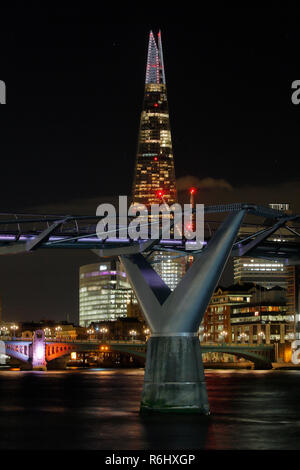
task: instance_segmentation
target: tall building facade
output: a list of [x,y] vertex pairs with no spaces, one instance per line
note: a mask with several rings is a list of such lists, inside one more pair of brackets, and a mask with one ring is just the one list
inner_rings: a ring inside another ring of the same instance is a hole
[[110,258],[100,259],[99,257],[99,262],[80,267],[79,292],[79,325],[85,327],[89,326],[92,322],[111,321],[117,320],[118,318],[127,316],[127,305],[132,300],[133,292],[127,279],[125,270],[120,262]]
[[[246,282],[244,283],[253,282],[268,289],[279,286],[287,290],[288,278],[288,273],[287,266],[281,262],[276,260],[269,260],[260,258],[246,257],[236,257],[234,260],[234,282]],[[280,211],[288,212],[290,209],[290,205],[286,203],[272,203],[268,205],[273,209]],[[278,241],[284,241],[284,239],[277,237],[279,236],[275,234],[269,238]]]
[[203,343],[263,344],[277,344],[276,350],[278,358],[286,362],[290,362],[290,345],[291,341],[290,332],[290,324],[294,317],[289,314],[285,290],[279,286],[268,289],[253,283],[240,283],[227,287],[218,286],[213,295],[205,314],[199,330],[199,339]]
[[157,43],[151,30],[149,40],[143,109],[141,114],[137,153],[133,186],[133,202],[143,204],[147,206],[154,203],[161,204],[161,199],[157,196],[158,191],[162,191],[166,203],[171,205],[177,201],[176,190],[176,185],[172,144],[166,85],[161,38],[161,33],[158,32]]
[[294,319],[294,323],[290,325],[290,331],[289,331],[291,339],[300,340],[300,265],[291,266],[293,265],[287,267],[287,306],[289,315]]
[[275,286],[279,286],[283,288],[287,288],[287,266],[276,260],[267,260],[248,257],[234,258],[234,282],[253,282],[266,288],[271,288]]
[[[171,133],[166,84],[161,37],[161,32],[155,37],[151,30],[149,37],[144,99],[140,122],[133,188],[133,202],[143,204],[148,207],[152,204],[160,204],[164,202],[170,206],[177,202],[177,194]],[[153,267],[172,291],[186,272],[186,260],[184,256],[180,258],[171,252],[167,253],[158,251],[152,254],[150,259],[153,263]],[[159,192],[164,197],[158,196]]]

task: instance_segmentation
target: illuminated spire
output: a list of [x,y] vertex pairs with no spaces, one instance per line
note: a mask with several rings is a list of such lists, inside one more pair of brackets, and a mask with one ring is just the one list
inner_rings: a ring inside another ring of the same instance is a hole
[[166,84],[165,78],[163,58],[161,37],[161,33],[159,30],[158,37],[158,46],[157,44],[154,35],[152,31],[150,31],[149,38],[148,53],[146,73],[146,84]]
[[149,37],[145,90],[143,108],[141,115],[139,136],[133,188],[133,202],[145,204],[148,208],[152,203],[161,204],[161,196],[163,195],[166,203],[170,206],[177,201],[176,183],[174,165],[171,134],[163,59],[161,37],[160,31],[158,32],[157,41],[151,30]]

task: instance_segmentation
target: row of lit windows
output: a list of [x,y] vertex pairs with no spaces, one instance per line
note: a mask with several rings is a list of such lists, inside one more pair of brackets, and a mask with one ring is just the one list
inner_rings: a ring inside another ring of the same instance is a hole
[[232,311],[233,314],[238,313],[246,313],[256,311],[254,312],[260,313],[257,311],[258,307],[260,311],[286,311],[288,307],[284,306],[255,306],[253,307],[248,307],[238,308],[234,308]]
[[288,320],[287,316],[283,315],[262,315],[258,321],[258,316],[252,316],[246,317],[232,318],[231,321],[232,324],[236,323],[253,322],[258,322],[259,320],[266,321],[288,321]]

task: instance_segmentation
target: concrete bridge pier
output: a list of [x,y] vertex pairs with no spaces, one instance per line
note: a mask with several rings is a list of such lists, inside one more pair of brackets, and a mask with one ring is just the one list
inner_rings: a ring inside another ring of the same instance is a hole
[[46,362],[45,349],[45,335],[43,330],[36,330],[33,337],[33,340],[31,348],[31,352],[30,357],[33,371],[34,370],[47,370]]
[[210,414],[204,374],[200,344],[197,334],[201,321],[227,261],[244,216],[246,211],[242,210],[229,215],[173,292],[166,285],[142,254],[126,255],[119,255],[126,269],[128,278],[134,290],[147,322],[151,328],[152,334],[148,342],[144,382],[141,403],[141,412],[161,412]]
[[141,412],[147,412],[155,411],[158,412],[168,412],[209,414],[209,407],[200,344],[198,337],[194,334],[182,334],[184,335],[166,336],[152,336],[148,342],[146,363],[143,389],[141,403]]

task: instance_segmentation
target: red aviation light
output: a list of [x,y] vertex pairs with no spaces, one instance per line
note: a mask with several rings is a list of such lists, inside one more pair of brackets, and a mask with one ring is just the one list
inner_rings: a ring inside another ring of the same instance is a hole
[[154,107],[158,107],[159,106],[158,103],[154,103]]
[[164,196],[164,192],[162,190],[158,190],[156,194],[158,198],[162,198]]
[[196,190],[193,186],[191,189],[190,187],[190,194],[195,194]]
[[156,155],[154,158],[154,161],[158,161],[158,157]]

